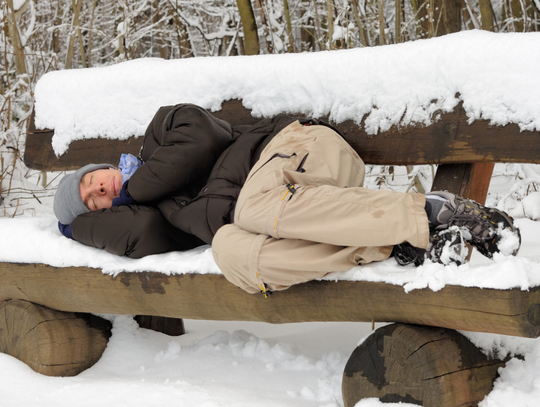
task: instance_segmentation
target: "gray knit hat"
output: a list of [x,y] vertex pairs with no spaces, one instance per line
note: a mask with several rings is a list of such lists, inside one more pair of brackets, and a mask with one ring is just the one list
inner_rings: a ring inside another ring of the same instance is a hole
[[67,225],[71,224],[77,216],[89,212],[89,210],[83,202],[80,195],[79,186],[82,177],[87,173],[100,169],[115,168],[112,164],[89,164],[70,174],[64,176],[60,182],[54,199],[53,210],[60,223]]

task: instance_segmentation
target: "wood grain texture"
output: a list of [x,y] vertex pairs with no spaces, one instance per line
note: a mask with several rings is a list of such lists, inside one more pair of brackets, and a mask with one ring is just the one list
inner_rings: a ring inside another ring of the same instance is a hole
[[432,187],[432,190],[446,190],[466,198],[472,199],[484,205],[485,202],[494,167],[494,163],[477,163],[475,164],[445,164],[438,167]]
[[42,374],[52,376],[73,376],[90,367],[99,360],[107,344],[110,333],[110,323],[100,318],[88,315],[79,315],[72,312],[60,312],[22,300],[14,299],[0,302],[0,352],[8,354],[24,362],[35,371]]
[[493,382],[497,376],[498,368],[504,366],[504,362],[498,359],[489,359],[464,336],[453,330],[439,328],[400,324],[392,324],[379,329],[363,342],[352,354],[344,370],[342,389],[345,407],[353,407],[361,398],[378,397],[382,402],[393,403],[403,402],[430,407],[442,407],[475,406],[491,391]]
[[121,273],[115,278],[102,274],[100,270],[81,267],[57,268],[40,264],[0,263],[0,300],[21,299],[62,311],[140,315],[152,315],[175,318],[219,320],[256,321],[280,323],[316,321],[362,321],[399,322],[444,327],[462,330],[497,333],[525,337],[538,337],[540,333],[540,287],[528,291],[483,289],[448,285],[436,293],[426,288],[405,293],[403,287],[384,283],[338,281],[314,281],[294,286],[284,292],[276,292],[267,298],[259,294],[251,295],[232,285],[222,275],[206,274],[192,274],[169,276],[158,273]]
[[[464,109],[459,104],[453,112],[440,114],[440,120],[429,126],[413,126],[393,127],[389,130],[375,135],[367,135],[363,126],[350,120],[340,123],[332,123],[359,154],[366,163],[371,164],[397,165],[514,162],[540,163],[540,132],[521,131],[518,125],[512,124],[498,127],[490,126],[486,120],[478,120],[469,125]],[[131,138],[126,141],[99,139],[91,139],[72,142],[67,153],[57,158],[51,148],[52,130],[37,130],[32,119],[28,130],[24,160],[27,167],[42,170],[59,170],[76,169],[88,163],[117,163],[121,153],[130,153],[137,155],[142,143],[142,138]],[[222,110],[213,114],[234,124],[255,124],[260,118],[251,117],[251,111],[242,106],[241,101],[231,100],[223,103]],[[287,113],[296,116],[306,116],[298,113]]]

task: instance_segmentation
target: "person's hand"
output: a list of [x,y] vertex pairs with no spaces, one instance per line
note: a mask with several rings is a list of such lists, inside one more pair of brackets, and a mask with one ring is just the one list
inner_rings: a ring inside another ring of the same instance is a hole
[[129,195],[127,191],[127,187],[128,181],[126,181],[125,183],[124,181],[122,188],[121,188],[119,196],[113,199],[112,204],[112,206],[118,206],[133,205],[138,203]]
[[61,224],[63,223],[58,222],[58,227],[61,233],[66,237],[72,239],[74,239],[72,235],[71,228],[71,224],[67,225]]

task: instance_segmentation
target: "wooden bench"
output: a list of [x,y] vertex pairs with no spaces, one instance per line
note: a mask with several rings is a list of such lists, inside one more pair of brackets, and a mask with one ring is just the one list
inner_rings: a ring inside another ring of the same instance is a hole
[[[437,407],[475,405],[490,391],[498,369],[505,361],[488,358],[456,330],[487,332],[534,338],[540,336],[540,287],[525,291],[514,289],[503,290],[448,286],[437,292],[423,288],[406,294],[402,286],[360,281],[311,281],[274,294],[269,298],[248,294],[228,283],[222,275],[208,274],[165,275],[160,273],[121,273],[115,277],[103,274],[100,270],[82,267],[59,268],[41,264],[0,263],[0,350],[22,360],[38,372],[49,375],[73,375],[89,367],[98,360],[106,345],[110,325],[89,313],[135,314],[142,325],[171,334],[183,333],[182,318],[191,319],[258,321],[273,323],[328,321],[398,322],[378,330],[353,352],[343,375],[343,397],[347,407],[354,406],[360,398],[378,397],[387,402],[403,401]],[[540,132],[521,132],[516,124],[496,128],[481,120],[469,125],[462,107],[458,106],[453,112],[442,115],[439,121],[428,127],[395,128],[375,136],[366,135],[362,127],[352,122],[334,124],[368,164],[402,165],[423,164],[439,164],[432,189],[448,190],[484,203],[495,162],[540,163]],[[120,141],[100,139],[73,142],[65,155],[57,158],[50,147],[53,130],[36,130],[31,120],[26,143],[25,162],[28,167],[45,171],[74,169],[91,162],[117,162],[121,153],[138,153],[143,138]],[[257,122],[241,101],[227,101],[216,115],[234,124]]]

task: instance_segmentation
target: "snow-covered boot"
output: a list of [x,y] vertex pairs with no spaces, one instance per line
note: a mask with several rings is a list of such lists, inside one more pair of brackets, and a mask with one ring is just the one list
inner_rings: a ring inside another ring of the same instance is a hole
[[426,258],[426,250],[412,246],[410,243],[406,242],[394,246],[393,250],[392,255],[396,261],[400,266],[405,266],[413,263],[417,267],[423,264]]
[[488,208],[469,199],[463,198],[451,193],[439,191],[426,193],[426,209],[431,231],[438,231],[448,229],[453,226],[457,226],[461,231],[465,240],[469,242],[488,258],[492,258],[494,253],[500,252],[506,255],[516,255],[522,242],[519,230],[514,224],[512,218],[504,212],[495,208]]
[[451,228],[430,233],[430,242],[427,250],[415,247],[407,242],[401,244],[395,245],[392,254],[399,265],[404,266],[411,264],[418,266],[422,265],[427,258],[434,262],[446,265],[453,263],[460,265],[466,261],[468,250],[465,245],[461,232],[456,226]]
[[466,262],[468,253],[468,249],[465,244],[462,234],[459,228],[455,226],[440,231],[432,232],[430,236],[430,243],[427,252],[427,256],[431,261],[447,265],[453,263],[457,264],[458,266]]

